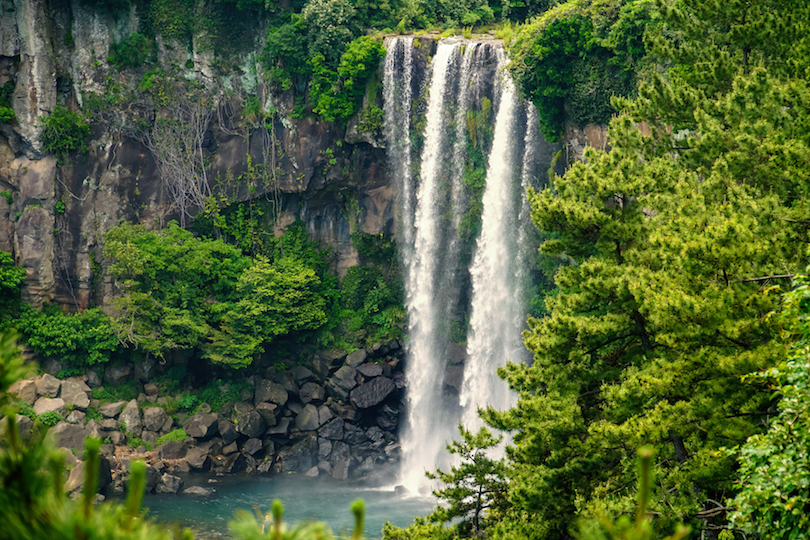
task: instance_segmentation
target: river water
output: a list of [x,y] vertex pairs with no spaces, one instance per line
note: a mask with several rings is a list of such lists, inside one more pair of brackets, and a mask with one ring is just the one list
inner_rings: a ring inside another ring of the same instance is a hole
[[436,505],[433,497],[405,497],[395,494],[392,488],[369,488],[347,482],[307,478],[302,475],[293,474],[268,477],[255,477],[238,475],[214,478],[215,482],[208,483],[209,476],[191,475],[184,478],[187,487],[197,485],[216,488],[216,492],[208,497],[175,494],[149,494],[144,497],[144,506],[149,509],[148,515],[151,519],[168,524],[179,523],[181,527],[191,527],[195,532],[195,539],[209,539],[230,538],[228,523],[239,508],[251,512],[256,504],[262,512],[267,513],[273,500],[281,499],[285,507],[284,522],[291,525],[300,521],[314,520],[326,522],[335,534],[351,534],[355,522],[349,506],[356,498],[363,498],[366,504],[366,520],[364,534],[367,539],[380,539],[383,522],[389,521],[396,526],[404,527],[411,523],[414,517],[428,514]]

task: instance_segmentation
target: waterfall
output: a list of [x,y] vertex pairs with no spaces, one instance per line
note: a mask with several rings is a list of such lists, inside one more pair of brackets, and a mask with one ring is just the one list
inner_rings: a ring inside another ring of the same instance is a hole
[[398,208],[400,209],[401,251],[406,268],[412,254],[414,227],[413,193],[414,189],[411,171],[411,154],[410,127],[412,96],[413,54],[413,38],[402,38],[394,37],[386,39],[387,51],[384,66],[383,88],[384,112],[384,129],[389,167],[397,188]]
[[458,435],[456,427],[460,419],[473,430],[481,424],[476,414],[478,406],[508,407],[514,402],[507,385],[497,377],[496,368],[507,360],[524,361],[528,356],[520,338],[527,310],[524,305],[526,271],[532,238],[525,189],[544,172],[552,149],[539,134],[535,109],[520,102],[510,79],[503,70],[507,63],[502,46],[496,42],[475,42],[454,38],[440,40],[427,70],[420,62],[431,52],[431,45],[416,45],[414,38],[392,37],[386,40],[383,89],[388,168],[397,188],[397,238],[405,287],[405,305],[408,317],[406,352],[406,419],[401,432],[402,456],[400,482],[413,492],[430,487],[424,473],[452,463],[443,447]]
[[[468,341],[464,381],[460,400],[464,411],[462,419],[467,428],[477,429],[481,424],[476,408],[489,405],[498,409],[505,409],[513,404],[514,398],[505,382],[498,378],[496,368],[508,360],[523,361],[527,354],[520,337],[525,314],[518,283],[521,270],[518,266],[520,248],[518,218],[520,196],[521,158],[516,130],[521,111],[521,107],[510,78],[500,77],[500,97],[491,152],[489,158],[483,202],[481,233],[478,239],[471,271],[472,277],[471,325]],[[506,62],[501,58],[499,72]]]

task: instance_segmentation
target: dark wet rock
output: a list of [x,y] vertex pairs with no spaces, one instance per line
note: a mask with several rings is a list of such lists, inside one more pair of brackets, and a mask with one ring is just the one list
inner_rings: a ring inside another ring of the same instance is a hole
[[357,371],[361,374],[368,379],[372,378],[377,377],[383,374],[383,368],[380,364],[370,363],[366,363],[357,367]]
[[328,406],[324,405],[318,408],[318,423],[319,427],[322,426],[334,418],[334,414]]
[[239,449],[236,441],[233,442],[223,447],[222,451],[222,455],[228,456],[229,455],[238,452]]
[[166,473],[161,476],[161,482],[156,487],[156,493],[176,493],[182,489],[183,485],[183,481],[179,477]]
[[322,379],[326,379],[334,370],[342,364],[342,362],[346,355],[341,351],[323,351],[317,354],[316,354],[311,363],[312,370]]
[[444,382],[445,386],[450,388],[455,395],[460,395],[463,383],[464,375],[464,367],[461,365],[450,365],[445,371],[445,377]]
[[398,371],[393,374],[392,379],[393,380],[397,390],[407,387],[407,379],[403,372]]
[[208,453],[203,449],[199,447],[192,447],[187,452],[185,458],[190,467],[196,470],[208,471],[211,467],[211,459]]
[[233,404],[232,408],[232,412],[236,414],[245,414],[253,410],[254,410],[254,406],[247,403],[242,402],[238,402]]
[[276,372],[271,379],[278,384],[280,384],[288,394],[288,396],[297,396],[299,391],[299,387],[293,374],[289,371],[285,371],[281,372]]
[[236,452],[227,456],[221,466],[221,470],[226,473],[233,473],[244,472],[247,468],[247,463],[246,456],[240,452]]
[[296,366],[290,370],[297,384],[301,386],[308,382],[315,381],[315,376],[312,371],[307,368],[303,366]]
[[328,460],[331,455],[332,449],[332,442],[324,438],[318,438],[318,457],[320,461]]
[[59,422],[51,431],[54,435],[56,439],[58,447],[63,447],[73,449],[83,449],[85,444],[85,440],[88,435],[87,430],[80,425],[72,424],[65,422]]
[[219,433],[225,443],[229,444],[234,441],[240,436],[236,429],[234,424],[226,419],[220,418],[218,421],[218,427]]
[[144,429],[155,432],[160,431],[168,418],[169,418],[165,410],[159,407],[148,407],[143,410],[143,419]]
[[266,423],[261,415],[255,411],[248,412],[250,413],[239,415],[237,418],[236,427],[238,432],[250,438],[256,438],[261,436],[266,431],[267,427]]
[[408,490],[405,486],[401,485],[397,485],[394,489],[394,493],[399,496],[406,496],[410,494],[410,490]]
[[319,431],[320,436],[326,439],[335,440],[342,440],[344,435],[344,421],[340,418],[335,418],[322,427]]
[[343,441],[350,445],[357,445],[361,444],[366,441],[366,436],[365,431],[361,428],[353,424],[345,423],[344,426],[344,434]]
[[354,389],[351,393],[351,401],[354,406],[359,409],[369,408],[378,405],[397,389],[392,379],[384,377],[376,377],[365,384]]
[[212,456],[217,456],[222,454],[223,449],[225,445],[223,439],[219,438],[215,438],[210,440],[201,442],[196,446],[201,449],[207,453]]
[[142,425],[140,409],[136,400],[134,400],[129,401],[119,416],[119,422],[125,423],[127,432],[133,433],[138,437],[143,427]]
[[390,405],[386,404],[380,410],[375,419],[377,424],[381,429],[392,432],[396,431],[397,425],[398,425],[399,411]]
[[90,369],[86,371],[86,382],[90,388],[95,388],[101,386],[102,382],[98,374],[97,370]]
[[279,420],[276,426],[271,427],[267,429],[266,434],[276,436],[285,437],[289,434],[290,418],[285,417]]
[[115,387],[125,383],[130,377],[132,371],[129,365],[107,365],[105,368],[104,380],[105,384]]
[[302,431],[314,431],[319,427],[318,410],[313,404],[307,404],[296,418],[296,428]]
[[118,416],[121,412],[126,404],[123,400],[118,402],[110,403],[100,406],[99,410],[102,416],[106,418],[114,418]]
[[217,418],[215,415],[199,412],[186,420],[183,424],[183,429],[189,436],[203,439],[215,436],[218,432]]
[[325,398],[325,391],[324,387],[313,382],[308,382],[302,385],[299,392],[301,402],[305,404],[312,402],[322,402]]
[[255,411],[261,415],[265,422],[268,427],[276,425],[277,421],[277,416],[280,411],[280,409],[276,404],[268,402],[262,402],[257,405]]
[[147,382],[155,375],[155,360],[152,358],[145,358],[134,363],[134,377],[142,382]]
[[293,401],[287,403],[287,408],[292,414],[296,415],[300,414],[303,410],[304,409],[304,405],[302,403],[298,402],[291,402]]
[[256,438],[252,438],[245,442],[242,448],[244,452],[245,452],[251,455],[254,455],[261,450],[263,445],[261,440]]
[[333,446],[332,454],[330,462],[331,466],[331,470],[330,472],[333,478],[340,480],[344,480],[348,479],[349,471],[352,459],[349,446],[342,442],[336,442]]
[[357,385],[356,378],[356,369],[352,367],[344,365],[336,371],[334,375],[329,380],[325,388],[331,397],[340,400],[345,400],[351,390]]
[[352,367],[357,367],[365,362],[368,356],[366,351],[364,349],[360,349],[353,352],[346,357],[345,363]]
[[312,466],[312,458],[308,440],[304,440],[291,447],[283,447],[278,453],[277,468],[279,472],[292,472],[309,470]]
[[157,456],[160,460],[174,459],[180,459],[184,458],[191,444],[192,439],[188,438],[182,441],[167,441],[156,450]]
[[287,390],[285,390],[283,386],[270,380],[262,379],[256,384],[255,399],[254,403],[271,402],[281,406],[285,405],[289,397]]

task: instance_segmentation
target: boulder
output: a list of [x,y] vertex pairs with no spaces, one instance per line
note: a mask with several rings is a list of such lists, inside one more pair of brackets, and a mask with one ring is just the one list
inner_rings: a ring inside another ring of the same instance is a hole
[[157,449],[156,453],[158,458],[162,460],[172,460],[181,459],[185,457],[191,444],[192,438],[188,438],[182,441],[167,441]]
[[344,433],[344,421],[340,418],[335,418],[322,427],[319,431],[320,436],[326,439],[333,440],[342,440]]
[[182,489],[183,485],[182,479],[176,476],[166,473],[161,476],[161,482],[156,487],[156,493],[176,493]]
[[158,395],[159,391],[158,387],[155,384],[151,383],[146,383],[144,386],[144,392],[145,392],[147,396],[154,396]]
[[317,478],[319,475],[319,470],[318,466],[315,466],[311,468],[305,473],[306,478],[307,477]]
[[86,382],[89,387],[94,388],[100,387],[102,383],[101,379],[98,374],[96,370],[91,369],[86,371]]
[[332,397],[336,399],[343,400],[347,397],[349,392],[357,385],[356,378],[356,371],[353,367],[344,365],[336,371],[334,375],[329,380],[327,384],[327,390]]
[[244,443],[242,450],[250,455],[254,455],[261,450],[263,445],[261,440],[256,438],[252,438]]
[[186,420],[183,424],[183,429],[189,436],[203,439],[215,436],[218,432],[217,418],[215,415],[199,412]]
[[221,471],[227,473],[236,473],[245,471],[247,468],[247,460],[244,454],[237,452],[232,454],[228,455],[220,467]]
[[354,389],[351,393],[351,401],[354,406],[359,409],[369,408],[377,405],[387,398],[387,397],[397,389],[394,383],[390,378],[380,376],[373,379],[365,384]]
[[[85,474],[84,468],[86,463],[79,461],[71,471],[68,479],[64,486],[65,492],[70,493],[78,490],[83,485]],[[103,455],[99,457],[99,472],[97,484],[97,491],[102,491],[109,486],[112,482],[111,466],[109,460]]]
[[118,386],[127,381],[130,377],[132,371],[129,365],[109,365],[105,367],[104,381],[106,385],[113,386]]
[[313,404],[307,404],[295,419],[296,423],[296,428],[302,431],[314,431],[320,426],[319,421],[318,410]]
[[114,446],[120,446],[126,444],[127,440],[127,436],[119,431],[112,431],[107,433],[107,437]]
[[119,429],[119,422],[115,419],[111,418],[107,418],[99,422],[99,428],[106,431],[111,431]]
[[320,461],[328,460],[331,455],[332,449],[332,442],[324,438],[318,438],[318,457]]
[[281,385],[290,396],[294,396],[298,394],[299,388],[294,376],[290,371],[275,372],[272,377],[273,381]]
[[334,414],[332,412],[329,407],[324,405],[318,408],[318,425],[319,427],[325,424],[334,418]]
[[383,368],[380,364],[372,363],[366,363],[361,365],[356,368],[358,372],[368,379],[372,378],[377,377],[383,374]]
[[288,410],[294,414],[292,415],[297,415],[301,413],[304,409],[304,405],[298,402],[296,402],[290,401],[292,402],[288,402],[287,407]]
[[21,401],[28,403],[29,405],[33,405],[37,398],[37,387],[36,382],[32,379],[22,379],[14,382],[9,389],[9,393],[14,395]]
[[211,469],[211,459],[208,453],[203,449],[199,447],[192,447],[186,452],[185,459],[191,468],[198,470],[207,471]]
[[157,433],[151,431],[143,430],[141,434],[141,439],[146,443],[148,443],[153,446],[156,444],[158,437]]
[[366,435],[364,430],[359,427],[349,423],[344,423],[344,434],[343,441],[350,445],[360,445],[366,441]]
[[255,411],[252,411],[238,416],[236,424],[238,432],[251,438],[256,438],[261,436],[266,430],[267,426],[262,416]]
[[392,379],[394,382],[397,390],[403,389],[403,388],[407,387],[407,379],[404,373],[400,371],[398,371],[393,374]]
[[241,402],[233,403],[232,410],[235,414],[244,414],[254,410],[253,406],[247,403]]
[[118,402],[110,403],[100,406],[99,410],[102,416],[106,418],[114,418],[118,416],[121,412],[123,408],[126,404],[123,400]]
[[308,382],[315,380],[315,376],[312,371],[305,367],[299,365],[292,368],[291,373],[295,380],[298,385],[300,386]]
[[285,447],[279,450],[277,464],[279,472],[293,472],[309,470],[313,466],[311,452],[309,446],[309,441],[304,440],[291,447]]
[[235,441],[225,446],[222,450],[222,455],[227,456],[236,452],[238,452],[239,448],[238,449],[238,445]]
[[219,438],[215,438],[210,440],[199,443],[197,447],[205,451],[211,456],[217,456],[222,454],[223,449],[225,445],[223,439]]
[[160,431],[163,434],[169,433],[173,429],[174,425],[174,419],[170,417],[168,417],[166,421],[163,425]]
[[148,382],[155,373],[155,360],[152,358],[146,358],[134,363],[134,374],[136,378],[142,382]]
[[166,421],[169,417],[165,410],[159,407],[148,407],[143,410],[143,424],[145,429],[150,431],[157,432],[161,430]]
[[83,426],[60,421],[51,431],[55,436],[57,442],[57,446],[72,449],[83,449],[85,444],[85,440],[88,435],[87,431]]
[[138,437],[143,427],[140,411],[137,401],[134,399],[127,403],[127,404],[119,416],[119,422],[120,422],[126,425],[126,431],[134,434]]
[[382,408],[375,419],[378,426],[384,430],[392,432],[395,432],[398,424],[399,413],[397,409],[394,408],[390,405],[386,404]]
[[46,373],[35,381],[38,394],[42,396],[51,397],[56,397],[59,393],[61,385],[61,381],[49,373]]
[[65,402],[60,398],[55,398],[41,397],[34,403],[33,408],[36,414],[40,415],[45,413],[54,411],[63,416],[66,411]]
[[462,389],[464,377],[464,367],[461,365],[450,365],[445,369],[444,385],[456,395],[460,395]]
[[[19,431],[22,437],[26,437],[31,431],[33,427],[34,422],[29,417],[21,415],[17,415],[16,418]],[[7,424],[5,421],[0,421],[0,436],[4,435]]]
[[337,416],[347,421],[352,422],[356,420],[358,416],[357,410],[353,406],[349,405],[342,405],[333,403],[329,406],[334,412]]
[[265,379],[261,379],[256,385],[254,403],[271,402],[281,406],[285,405],[288,399],[288,393],[283,386],[275,382]]
[[84,426],[86,422],[86,415],[83,411],[75,410],[69,413],[65,420],[69,423]]
[[182,493],[187,495],[202,496],[209,496],[213,494],[215,490],[212,488],[208,488],[200,486],[192,486],[182,491]]
[[277,415],[280,411],[279,407],[275,403],[264,402],[260,403],[256,406],[256,412],[260,414],[264,420],[267,426],[272,426],[276,425],[277,421]]
[[364,363],[368,357],[367,353],[364,349],[360,349],[353,352],[346,357],[345,363],[352,367],[356,367]]
[[306,404],[313,401],[318,402],[322,402],[325,398],[325,391],[324,387],[313,382],[307,382],[300,387],[299,396],[302,403]]
[[275,436],[280,437],[287,437],[289,433],[289,429],[290,419],[286,417],[278,421],[277,425],[269,428],[266,430],[266,434]]
[[99,423],[94,420],[89,420],[85,427],[89,436],[97,438],[103,438],[107,436],[101,430]]
[[330,351],[323,351],[316,354],[311,363],[312,370],[322,379],[326,379],[334,369],[341,365],[346,356],[344,352],[335,350]]
[[62,382],[61,387],[61,392],[60,397],[68,404],[72,405],[76,408],[83,411],[87,409],[90,404],[90,400],[87,394],[89,390],[83,382],[80,383],[77,379],[69,379]]
[[218,421],[218,427],[219,433],[225,443],[225,444],[229,444],[237,439],[239,435],[233,423],[225,419],[221,418]]
[[342,442],[337,442],[333,444],[332,456],[330,461],[331,467],[331,474],[333,478],[340,480],[344,480],[348,479],[349,469],[351,465],[351,456],[349,446]]

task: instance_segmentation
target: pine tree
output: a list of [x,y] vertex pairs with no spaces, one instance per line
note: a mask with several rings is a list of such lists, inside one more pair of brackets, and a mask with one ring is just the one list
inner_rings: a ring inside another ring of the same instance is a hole
[[[656,485],[651,503],[661,530],[672,532],[678,520],[689,520],[694,530],[714,534],[726,525],[727,499],[735,494],[736,455],[720,452],[759,431],[772,401],[768,387],[740,382],[743,375],[773,366],[787,351],[764,316],[779,307],[780,292],[803,267],[803,250],[809,239],[807,222],[810,98],[806,80],[809,8],[804,2],[685,0],[660,5],[666,30],[652,39],[655,50],[672,67],[642,88],[638,100],[621,102],[626,112],[611,122],[610,152],[592,150],[549,188],[530,195],[536,226],[557,236],[543,245],[545,253],[569,256],[574,262],[557,273],[558,294],[547,299],[548,318],[530,320],[525,342],[536,359],[532,366],[509,365],[500,373],[521,396],[517,405],[507,412],[487,411],[486,418],[493,427],[517,431],[509,455],[514,464],[509,496],[516,511],[492,533],[503,538],[567,538],[575,517],[632,511],[635,449],[650,443],[657,450]],[[637,127],[642,120],[651,131],[645,137]]]

